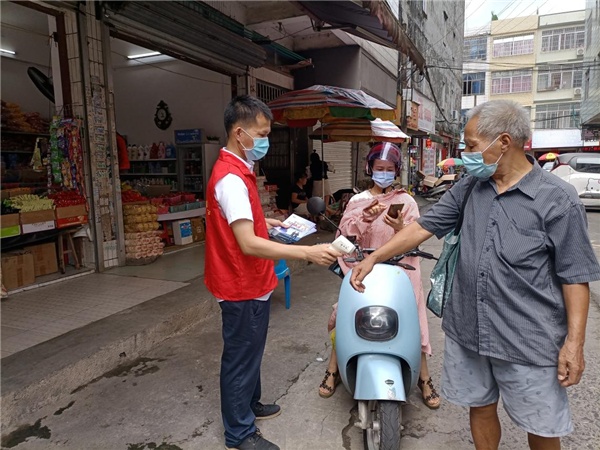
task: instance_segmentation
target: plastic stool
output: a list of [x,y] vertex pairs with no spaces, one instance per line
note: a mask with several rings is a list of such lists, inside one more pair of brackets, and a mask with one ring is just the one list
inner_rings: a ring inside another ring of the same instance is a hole
[[291,305],[291,275],[290,270],[286,263],[286,260],[281,259],[275,265],[275,274],[279,280],[284,279],[285,287],[285,295],[286,309],[290,309]]

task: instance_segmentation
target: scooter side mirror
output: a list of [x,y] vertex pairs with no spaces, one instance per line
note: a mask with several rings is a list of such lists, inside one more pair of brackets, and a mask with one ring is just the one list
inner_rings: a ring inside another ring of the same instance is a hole
[[313,197],[308,200],[307,204],[307,208],[310,214],[314,216],[318,216],[322,214],[326,211],[326,205],[323,199],[319,197]]

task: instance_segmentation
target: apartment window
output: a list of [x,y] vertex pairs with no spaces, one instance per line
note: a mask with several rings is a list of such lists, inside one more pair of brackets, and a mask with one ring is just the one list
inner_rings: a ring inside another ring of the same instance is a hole
[[535,124],[535,128],[540,129],[554,129],[575,128],[579,128],[580,124],[580,103],[555,103],[557,104],[539,105],[536,106]]
[[551,52],[579,48],[584,47],[585,41],[585,26],[580,26],[576,27],[572,27],[542,31],[542,52]]
[[479,37],[465,38],[464,43],[464,61],[475,60],[486,60],[487,54],[487,36],[481,36]]
[[467,73],[463,74],[463,95],[480,95],[485,93],[485,72],[480,72],[478,73]]
[[533,41],[534,37],[532,33],[531,35],[526,35],[510,37],[506,38],[494,39],[493,44],[493,54],[494,58],[512,56],[529,54],[533,54]]
[[502,94],[526,92],[531,92],[532,86],[532,70],[519,70],[517,71],[512,71],[492,72],[492,94]]
[[538,92],[550,90],[569,89],[582,86],[583,73],[582,64],[564,64],[562,65],[552,65],[545,69],[540,69],[538,72],[538,83],[537,88]]

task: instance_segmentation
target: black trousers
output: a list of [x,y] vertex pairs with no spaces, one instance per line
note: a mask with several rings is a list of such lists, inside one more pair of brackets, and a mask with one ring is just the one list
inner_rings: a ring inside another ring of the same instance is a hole
[[270,301],[248,300],[246,301],[224,301],[219,303],[222,311],[222,333],[224,344],[221,362],[220,382],[221,404],[222,417],[225,430],[225,442],[227,447],[234,447],[241,443],[244,439],[256,431],[255,418],[252,408],[260,400],[261,392],[260,369],[266,341],[269,321]]

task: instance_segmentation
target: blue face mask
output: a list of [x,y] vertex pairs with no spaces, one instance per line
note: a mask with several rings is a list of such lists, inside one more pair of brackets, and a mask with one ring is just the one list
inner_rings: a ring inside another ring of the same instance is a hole
[[256,161],[261,159],[266,156],[269,148],[269,141],[268,137],[260,138],[256,138],[252,137],[249,133],[242,129],[245,133],[253,139],[253,147],[250,149],[246,148],[240,141],[240,143],[245,151],[248,159],[252,161]]
[[500,136],[499,136],[491,142],[482,152],[461,152],[461,158],[468,173],[473,176],[480,179],[488,179],[497,171],[498,164],[504,153],[502,153],[496,162],[492,164],[485,164],[483,157],[483,153],[493,145],[497,141]]
[[385,189],[393,183],[395,179],[395,172],[383,171],[373,171],[372,178],[375,184],[377,184],[380,188]]

